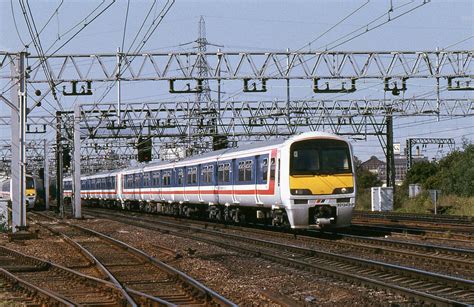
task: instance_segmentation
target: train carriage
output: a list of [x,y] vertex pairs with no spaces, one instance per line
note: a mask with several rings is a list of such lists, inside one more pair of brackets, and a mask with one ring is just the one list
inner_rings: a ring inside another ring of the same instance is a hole
[[[25,195],[26,197],[27,209],[34,209],[38,202],[38,191],[36,179],[35,177],[29,174],[26,174],[26,178]],[[0,200],[11,201],[11,185],[12,181],[10,177],[10,179],[0,182]]]
[[184,159],[177,162],[162,162],[84,177],[94,187],[82,191],[81,195],[93,201],[99,199],[124,207],[145,208],[150,211],[157,211],[182,215],[205,215],[212,219],[240,221],[245,220],[258,220],[298,228],[349,227],[355,202],[355,179],[351,145],[347,141],[336,135],[319,132],[309,132],[288,138],[250,144],[238,148],[226,149]]

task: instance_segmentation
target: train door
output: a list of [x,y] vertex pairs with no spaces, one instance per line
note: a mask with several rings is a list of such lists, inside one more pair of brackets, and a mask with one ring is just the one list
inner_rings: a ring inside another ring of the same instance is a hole
[[218,203],[217,196],[218,189],[217,176],[217,165],[215,162],[211,164],[205,164],[201,165],[200,170],[200,175],[201,173],[199,184],[199,202],[206,203],[210,203],[214,204]]
[[177,173],[176,180],[177,191],[175,200],[177,201],[184,202],[188,201],[187,194],[188,190],[187,177],[189,176],[190,170],[189,168],[182,167],[176,169]]
[[143,190],[142,192],[143,196],[143,200],[149,201],[152,199],[151,190],[151,172],[144,172],[143,175]]
[[202,182],[200,174],[201,174],[201,165],[199,164],[194,167],[194,185],[192,191],[193,192],[188,193],[188,201],[191,203],[198,203],[201,199],[200,195],[199,194],[199,186],[200,186]]
[[152,195],[153,195],[152,199],[155,201],[162,201],[163,199],[162,191],[161,186],[160,176],[160,171],[153,171],[152,174],[152,188],[154,192]]
[[139,173],[135,173],[137,174],[134,174],[134,188],[133,199],[137,201],[140,200],[141,190],[141,177]]
[[230,179],[232,182],[232,201],[234,204],[238,204],[240,202],[238,194],[239,185],[238,182],[239,171],[238,167],[238,163],[237,159],[232,159],[232,163],[231,163],[230,167],[232,171],[230,174]]
[[255,157],[255,168],[254,166],[255,171],[254,174],[255,174],[254,178],[255,186],[255,203],[258,204],[263,204],[260,195],[265,188],[265,186],[267,183],[267,178],[268,174],[267,170],[268,166],[268,157],[265,155],[259,155]]
[[199,166],[198,177],[198,186],[197,190],[198,196],[197,195],[199,204],[204,202],[203,191],[207,188],[208,188],[209,183],[207,179],[208,173],[208,166],[206,165],[201,165]]
[[162,192],[164,200],[165,201],[169,202],[173,202],[175,200],[173,188],[175,180],[174,179],[175,171],[176,170],[172,169],[161,170],[161,176]]
[[121,190],[122,184],[122,178],[120,174],[116,174],[115,177],[115,183],[114,181],[115,187],[115,191],[116,199],[122,200],[122,188]]

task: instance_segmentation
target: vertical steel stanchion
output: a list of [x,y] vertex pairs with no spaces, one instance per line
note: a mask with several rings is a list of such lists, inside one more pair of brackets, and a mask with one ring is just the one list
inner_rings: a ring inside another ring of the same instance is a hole
[[49,153],[48,143],[46,139],[44,141],[44,166],[43,164],[44,171],[43,182],[45,191],[45,201],[44,199],[45,205],[45,210],[49,211],[49,163],[48,159]]
[[57,206],[56,211],[63,217],[63,200],[62,177],[62,172],[63,168],[62,161],[62,147],[61,124],[61,113],[59,110],[56,114],[56,121],[57,119],[56,128],[56,203]]
[[16,232],[20,230],[26,230],[26,149],[25,145],[26,129],[26,115],[27,103],[25,62],[26,52],[22,52],[18,54],[17,65],[11,64],[11,68],[12,78],[15,85],[12,88],[11,95],[13,105],[17,106],[18,110],[12,109],[11,118],[12,154],[11,175],[12,179],[11,190],[12,212],[12,232]]
[[80,179],[81,175],[80,160],[81,156],[80,155],[80,104],[76,103],[74,110],[74,142],[73,165],[73,181],[74,185],[73,189],[74,195],[73,193],[74,200],[73,198],[74,218],[82,218],[81,205],[81,199],[80,195],[81,189],[81,183]]

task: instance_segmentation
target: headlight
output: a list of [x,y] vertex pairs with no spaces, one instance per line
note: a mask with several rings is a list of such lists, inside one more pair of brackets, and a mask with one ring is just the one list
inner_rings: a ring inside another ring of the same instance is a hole
[[341,188],[337,188],[333,190],[333,194],[342,194],[353,193],[354,189],[353,187],[345,187]]
[[307,189],[290,189],[291,194],[294,195],[312,195],[312,194],[311,190]]

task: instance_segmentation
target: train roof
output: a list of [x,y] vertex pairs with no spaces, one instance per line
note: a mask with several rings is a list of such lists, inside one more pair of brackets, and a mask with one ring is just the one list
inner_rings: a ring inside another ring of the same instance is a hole
[[188,157],[183,159],[177,162],[181,162],[197,160],[215,156],[221,156],[221,155],[250,150],[255,149],[283,144],[287,139],[280,138],[278,139],[269,140],[263,141],[258,141],[250,143],[240,146],[232,148],[223,149],[215,151],[208,152],[198,155]]
[[307,132],[285,138],[278,138],[269,140],[252,142],[241,146],[213,151],[208,152],[201,154],[192,156],[176,161],[159,161],[127,167],[127,168],[114,170],[86,176],[86,177],[93,176],[101,177],[99,176],[114,174],[118,172],[131,172],[138,170],[153,168],[159,166],[205,159],[208,158],[230,154],[255,149],[280,145],[291,139],[301,139],[309,136],[314,137],[329,137],[346,140],[340,136],[326,132],[316,132]]

